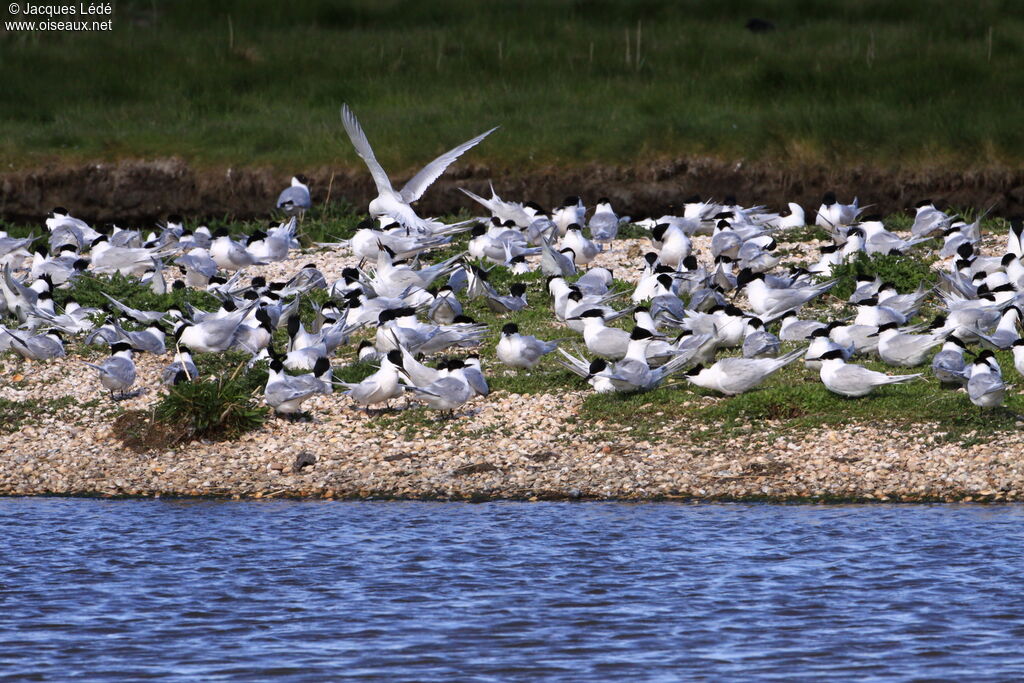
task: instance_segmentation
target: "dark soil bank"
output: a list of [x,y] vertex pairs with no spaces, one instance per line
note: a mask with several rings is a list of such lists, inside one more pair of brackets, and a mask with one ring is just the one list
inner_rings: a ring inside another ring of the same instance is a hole
[[[721,200],[731,194],[742,204],[762,203],[778,208],[793,200],[813,211],[825,190],[835,190],[844,202],[856,196],[883,214],[907,208],[925,196],[950,207],[994,208],[994,214],[1007,216],[1024,212],[1024,167],[960,171],[888,169],[861,167],[834,168],[762,162],[729,163],[703,158],[656,162],[640,167],[593,165],[567,168],[549,167],[520,172],[479,165],[462,165],[439,179],[417,206],[423,215],[442,215],[473,204],[456,189],[462,187],[484,194],[491,179],[502,197],[520,201],[531,199],[547,207],[561,202],[567,195],[580,194],[588,204],[605,195],[617,206],[635,217],[663,213],[693,193]],[[194,217],[227,216],[246,218],[266,215],[280,190],[288,184],[289,174],[264,168],[194,168],[178,158],[69,166],[61,165],[0,173],[0,216],[11,221],[37,221],[58,204],[87,220],[151,221],[175,212]],[[361,207],[373,197],[371,179],[364,168],[300,169],[311,178],[315,201],[323,201],[329,191],[332,201],[344,198]]]

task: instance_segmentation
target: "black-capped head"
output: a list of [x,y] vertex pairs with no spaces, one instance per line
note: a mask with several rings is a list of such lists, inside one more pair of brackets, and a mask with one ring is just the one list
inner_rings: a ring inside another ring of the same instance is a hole
[[331,364],[329,359],[325,357],[319,357],[315,363],[313,369],[313,375],[320,376],[331,370]]
[[132,350],[132,346],[128,343],[123,341],[119,341],[111,345],[110,350],[112,354],[124,351],[128,351]]
[[734,305],[732,304],[726,304],[722,310],[727,316],[738,317],[743,317],[744,315],[743,311]]
[[829,336],[830,329],[827,327],[823,327],[815,330],[811,333],[810,338],[820,338]]
[[588,309],[577,316],[584,319],[593,318],[599,318],[603,319],[604,313],[599,309]]
[[888,322],[878,327],[878,333],[884,332],[890,330],[898,329],[899,325],[895,322]]
[[[402,353],[398,350],[390,350],[386,355],[389,362],[397,367],[402,367],[403,360]],[[372,346],[372,343],[367,345]],[[363,348],[361,344],[360,349]]]
[[279,372],[279,373],[284,371],[284,365],[280,358],[275,356],[272,359],[270,363],[270,369],[275,372]]
[[590,375],[593,376],[600,373],[604,371],[608,366],[607,362],[603,359],[598,358],[594,360],[590,363],[589,370]]
[[502,335],[511,335],[519,333],[519,326],[515,323],[506,323],[501,330]]
[[527,288],[526,284],[519,282],[515,282],[510,287],[510,292],[512,296],[519,297],[525,294]]
[[673,282],[673,276],[667,273],[662,273],[657,276],[656,279],[659,284],[666,288],[671,289]]
[[842,350],[838,349],[833,349],[826,352],[820,356],[820,360],[844,359],[844,354]]
[[[261,308],[256,311],[255,316],[256,319],[261,325],[263,327],[269,331],[272,331],[273,324],[271,318],[265,309]],[[297,318],[293,316],[289,323]]]
[[749,268],[744,268],[737,274],[736,283],[737,289],[741,289],[751,282],[757,279],[759,275],[763,278],[763,275],[753,273]]
[[653,238],[657,241],[663,241],[664,236],[670,226],[668,223],[663,223],[655,225],[651,231]]
[[964,259],[970,259],[974,252],[974,248],[972,244],[968,242],[965,242],[958,247],[956,251],[959,256]]
[[569,196],[565,198],[563,203],[563,207],[574,207],[581,203],[580,196]]
[[822,204],[829,207],[836,204],[837,200],[835,192],[831,191],[827,191],[823,196],[822,200]]
[[470,233],[472,237],[479,237],[484,235],[487,233],[487,229],[483,224],[479,224],[472,228],[471,233]]
[[657,262],[659,257],[657,253],[653,252],[647,252],[643,258],[647,262],[648,266],[653,266]]
[[642,340],[651,338],[653,335],[650,331],[642,327],[637,326],[632,329],[630,336],[630,340]]
[[692,377],[697,375],[704,370],[703,364],[696,364],[684,373],[686,376],[690,376]]
[[755,329],[763,329],[764,325],[763,321],[757,317],[752,317],[748,319],[747,324],[751,327]]
[[879,301],[877,296],[870,296],[872,297],[863,298],[855,302],[854,301],[855,305],[860,306],[878,306]]
[[456,316],[453,320],[453,324],[476,324],[476,320],[471,317],[465,314]]
[[691,254],[686,257],[682,262],[683,268],[689,271],[696,270],[698,266],[698,262],[696,256]]

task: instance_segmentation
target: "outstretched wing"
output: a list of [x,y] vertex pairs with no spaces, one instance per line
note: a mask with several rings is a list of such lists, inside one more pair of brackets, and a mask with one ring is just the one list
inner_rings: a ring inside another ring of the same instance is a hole
[[349,108],[347,104],[343,104],[341,111],[342,122],[358,155],[364,160],[374,180],[378,193],[383,193],[387,191],[393,191],[390,181],[385,172],[376,159],[368,140],[353,112]]
[[405,201],[410,203],[419,199],[428,187],[462,154],[476,145],[498,128],[496,127],[452,149],[433,160],[407,182],[401,191],[401,196]]

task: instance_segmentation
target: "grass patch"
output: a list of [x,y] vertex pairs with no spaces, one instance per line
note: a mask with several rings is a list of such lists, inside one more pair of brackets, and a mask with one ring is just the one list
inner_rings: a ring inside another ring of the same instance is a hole
[[39,424],[44,417],[50,417],[57,421],[73,421],[77,414],[83,409],[95,407],[96,401],[81,403],[71,397],[65,396],[60,398],[48,399],[39,399],[13,400],[0,398],[0,433],[15,433],[25,426]]
[[204,291],[190,288],[170,289],[164,294],[155,294],[147,284],[141,283],[139,279],[117,273],[96,275],[87,273],[76,278],[69,288],[55,290],[54,299],[58,305],[63,306],[69,301],[74,300],[84,307],[104,308],[112,306],[103,293],[132,308],[147,311],[166,311],[172,308],[181,309],[186,304],[205,311],[215,310],[219,305],[219,301],[212,295]]
[[[830,233],[827,229],[814,225],[802,226],[804,227],[789,228],[775,232],[771,235],[779,242],[792,243],[804,243],[816,241],[822,241],[831,242],[832,238]],[[807,220],[814,220],[814,213],[809,211]]]
[[266,372],[260,370],[245,372],[241,363],[233,373],[182,383],[170,388],[154,407],[151,422],[171,427],[176,436],[171,443],[200,439],[226,440],[236,438],[243,433],[259,428],[267,418],[267,408],[257,403],[253,396],[255,390],[265,382]]
[[[888,426],[907,430],[936,424],[934,436],[941,441],[970,445],[990,440],[1000,434],[1021,429],[1018,415],[1024,414],[1024,397],[1012,390],[1007,391],[1005,408],[984,412],[972,405],[964,392],[944,389],[921,367],[927,378],[907,384],[882,387],[869,396],[857,399],[843,398],[827,390],[815,372],[807,369],[798,361],[770,378],[758,389],[733,397],[724,397],[688,384],[677,383],[645,394],[591,394],[585,399],[579,417],[585,425],[597,424],[601,430],[616,432],[628,430],[632,439],[673,440],[684,434],[691,442],[717,442],[746,435],[762,438],[786,434],[801,434],[823,427],[840,427],[854,425]],[[892,368],[878,362],[863,362],[865,366],[891,374],[911,374],[910,370]],[[1009,373],[1013,365],[1010,353],[1001,352],[996,354],[1001,366]]]
[[903,255],[894,254],[870,256],[859,251],[856,255],[833,267],[831,276],[819,278],[825,280],[837,279],[837,284],[830,291],[831,295],[844,301],[855,291],[857,277],[880,277],[883,281],[893,284],[900,293],[910,293],[922,285],[929,287],[937,281],[937,274],[931,267],[935,255],[924,256],[919,253]]

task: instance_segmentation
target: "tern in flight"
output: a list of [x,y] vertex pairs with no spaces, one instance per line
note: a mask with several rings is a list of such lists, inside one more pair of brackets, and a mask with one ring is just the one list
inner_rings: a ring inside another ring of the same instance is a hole
[[462,154],[479,143],[498,127],[493,128],[439,156],[428,164],[407,182],[400,191],[395,191],[387,175],[376,159],[367,138],[353,112],[344,104],[341,110],[342,121],[356,151],[366,164],[376,185],[378,196],[369,203],[369,213],[375,218],[386,216],[392,218],[407,229],[425,230],[425,222],[415,212],[410,204],[420,198],[428,187]]

